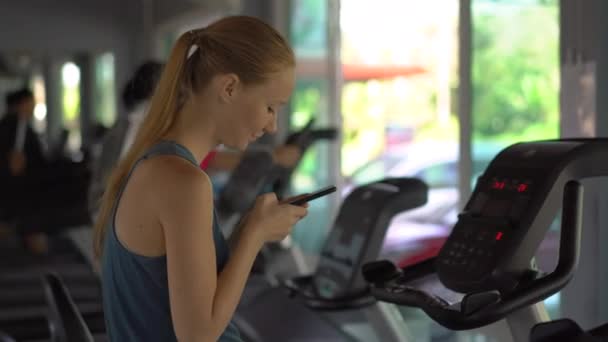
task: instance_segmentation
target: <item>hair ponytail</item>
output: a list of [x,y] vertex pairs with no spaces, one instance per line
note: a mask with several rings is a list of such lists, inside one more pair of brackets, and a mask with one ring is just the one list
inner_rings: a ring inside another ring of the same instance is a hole
[[100,257],[102,253],[105,234],[106,229],[114,218],[110,216],[114,208],[114,204],[122,186],[135,163],[148,148],[158,141],[167,133],[174,123],[176,118],[175,114],[180,106],[180,97],[181,81],[188,51],[192,43],[192,34],[188,32],[179,37],[164,68],[163,72],[150,103],[147,115],[139,129],[133,144],[124,158],[113,171],[110,175],[106,189],[101,199],[100,210],[94,226],[94,252],[96,257]]

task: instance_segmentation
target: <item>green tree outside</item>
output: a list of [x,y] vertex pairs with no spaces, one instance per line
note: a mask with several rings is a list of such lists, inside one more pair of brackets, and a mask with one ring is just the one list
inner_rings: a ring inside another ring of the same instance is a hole
[[473,7],[474,24],[473,43],[473,132],[475,141],[493,140],[511,143],[516,141],[555,138],[559,131],[559,102],[558,9],[557,2],[553,0],[517,1],[501,1],[477,0]]

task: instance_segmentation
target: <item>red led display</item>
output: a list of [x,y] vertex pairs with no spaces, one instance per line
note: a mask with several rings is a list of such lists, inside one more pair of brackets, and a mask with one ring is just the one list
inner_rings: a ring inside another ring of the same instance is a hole
[[503,235],[503,232],[497,232],[495,239],[497,241],[501,240]]
[[511,191],[521,193],[527,193],[530,189],[530,184],[526,182],[527,183],[521,183],[514,180],[505,180],[493,179],[490,186],[494,190],[507,191]]
[[506,182],[502,181],[494,181],[493,185],[492,186],[493,189],[502,190],[505,188],[506,184]]

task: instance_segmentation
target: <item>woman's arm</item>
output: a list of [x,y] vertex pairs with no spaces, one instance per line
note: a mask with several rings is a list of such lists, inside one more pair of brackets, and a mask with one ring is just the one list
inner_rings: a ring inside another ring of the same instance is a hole
[[216,273],[216,260],[212,229],[213,211],[212,189],[209,180],[204,174],[188,165],[178,165],[183,169],[170,177],[172,181],[163,198],[164,205],[160,209],[160,215],[165,237],[171,310],[175,332],[179,340],[188,341],[216,341],[229,323],[239,302],[254,260],[263,242],[255,236],[243,233],[236,243],[228,262],[219,276]]

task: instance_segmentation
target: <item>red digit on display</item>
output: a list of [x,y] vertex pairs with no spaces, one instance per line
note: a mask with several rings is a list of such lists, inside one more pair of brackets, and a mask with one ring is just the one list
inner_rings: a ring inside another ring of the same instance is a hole
[[503,190],[506,184],[505,182],[495,181],[494,181],[493,185],[493,189]]

